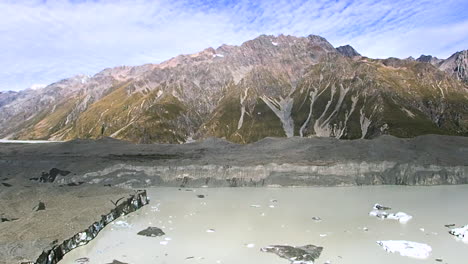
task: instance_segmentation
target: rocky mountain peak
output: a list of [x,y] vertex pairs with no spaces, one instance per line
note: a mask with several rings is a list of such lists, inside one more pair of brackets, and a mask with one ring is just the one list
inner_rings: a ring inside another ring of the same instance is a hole
[[315,46],[318,46],[322,48],[327,52],[336,52],[336,49],[324,38],[320,36],[314,35],[313,36],[312,34],[307,37],[311,44]]
[[445,71],[461,81],[468,82],[468,50],[465,50],[457,52],[444,61],[440,64],[439,69]]
[[443,60],[437,58],[430,55],[422,55],[417,59],[416,60],[420,62],[424,62],[429,63],[436,66],[437,65]]
[[344,46],[337,47],[336,50],[341,54],[347,57],[351,57],[360,56],[362,55],[356,51],[352,46],[348,45],[344,45]]

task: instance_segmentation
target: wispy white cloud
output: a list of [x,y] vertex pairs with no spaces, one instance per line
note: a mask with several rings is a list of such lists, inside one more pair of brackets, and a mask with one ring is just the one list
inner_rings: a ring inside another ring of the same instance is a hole
[[23,1],[3,0],[0,5],[0,90],[24,89],[35,83],[48,83],[77,74],[93,74],[104,68],[120,65],[134,65],[160,62],[182,53],[192,53],[210,46],[216,47],[224,43],[238,44],[262,34],[288,34],[301,36],[312,34],[324,36],[334,45],[351,44],[362,54],[372,57],[402,57],[432,54],[444,58],[456,51],[468,48],[468,4],[463,0],[410,1],[406,0],[385,1],[371,0],[306,1],[302,0],[216,1],[161,0],[157,1],[142,0],[128,1],[95,0],[53,1],[35,0]]

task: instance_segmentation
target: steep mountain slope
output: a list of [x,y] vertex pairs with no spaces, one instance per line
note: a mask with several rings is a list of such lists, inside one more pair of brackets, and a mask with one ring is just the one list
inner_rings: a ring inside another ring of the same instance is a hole
[[439,64],[438,68],[452,75],[459,80],[466,82],[468,82],[468,50],[464,50],[464,51],[457,52],[447,59],[443,61]]
[[344,45],[336,48],[339,53],[343,55],[348,57],[361,56],[361,54],[356,51],[352,46],[348,45]]
[[108,136],[138,142],[183,143],[195,138],[214,136],[242,143],[256,141],[268,136],[317,136],[343,138],[370,138],[383,134],[407,137],[430,133],[460,135],[468,135],[468,93],[466,84],[439,70],[431,64],[399,59],[375,60],[356,56],[357,52],[352,48],[336,49],[322,37],[312,35],[304,37],[262,35],[239,46],[224,45],[216,49],[209,48],[195,54],[178,56],[160,64],[150,64],[133,67],[118,67],[104,70],[92,77],[78,76],[55,83],[39,90],[27,90],[18,93],[13,101],[0,100],[7,102],[0,106],[0,137],[28,139],[56,139],[93,138]]
[[18,93],[13,91],[9,91],[5,92],[0,92],[0,107],[3,107],[1,106],[6,105],[15,100],[17,99]]

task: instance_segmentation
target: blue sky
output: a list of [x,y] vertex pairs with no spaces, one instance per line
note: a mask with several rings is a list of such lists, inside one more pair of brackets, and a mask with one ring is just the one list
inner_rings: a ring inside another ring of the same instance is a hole
[[121,65],[136,65],[161,62],[177,55],[196,52],[208,47],[217,47],[224,43],[238,45],[261,34],[287,34],[299,36],[314,34],[324,36],[335,46],[351,44],[363,55],[377,58],[418,56],[422,54],[432,54],[444,59],[456,51],[468,49],[468,0],[440,0],[426,1],[390,0],[386,1],[370,0],[337,0],[333,1],[275,0],[237,1],[137,0],[133,1],[103,0],[56,0],[52,1],[38,0],[0,0],[0,90],[19,90],[51,83],[78,74],[94,74],[105,68]]

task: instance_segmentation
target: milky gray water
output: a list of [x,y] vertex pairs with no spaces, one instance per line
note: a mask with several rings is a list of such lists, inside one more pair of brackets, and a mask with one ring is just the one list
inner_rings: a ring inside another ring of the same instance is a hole
[[[60,263],[74,263],[77,258],[88,257],[90,263],[110,263],[115,259],[125,263],[139,264],[158,263],[176,264],[180,263],[273,264],[290,263],[273,254],[261,252],[260,247],[277,244],[286,244],[296,246],[311,244],[325,247],[317,262],[373,264],[437,263],[435,259],[443,259],[443,263],[468,263],[468,244],[458,241],[449,234],[445,224],[456,224],[460,226],[468,224],[468,185],[456,186],[413,187],[391,186],[312,188],[200,188],[189,191],[172,188],[155,188],[147,190],[152,202],[132,215],[122,218],[107,227],[90,243],[69,253]],[[429,258],[422,260],[401,256],[397,253],[388,253],[375,243],[379,240],[405,240],[428,244],[433,248]],[[368,215],[375,203],[391,206],[391,212],[401,211],[414,216],[408,223],[402,224],[395,220],[382,220]],[[144,237],[136,234],[149,226],[162,228],[166,235],[161,237]],[[322,221],[313,221],[312,217],[320,217]],[[197,198],[202,193],[206,198]]]

